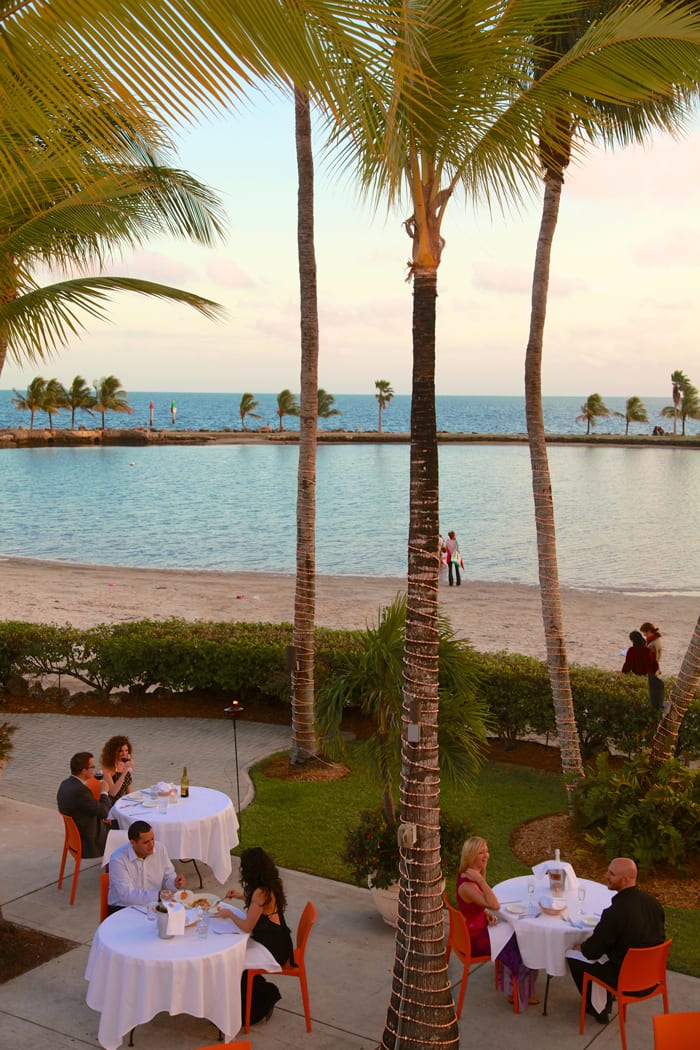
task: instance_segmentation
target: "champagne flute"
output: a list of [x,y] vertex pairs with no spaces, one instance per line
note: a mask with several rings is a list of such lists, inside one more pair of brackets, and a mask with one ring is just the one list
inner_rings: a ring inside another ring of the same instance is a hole
[[533,910],[533,906],[535,890],[535,882],[534,878],[529,878],[527,882],[527,889],[529,900],[529,910],[532,911]]
[[580,905],[579,910],[579,914],[581,914],[583,910],[583,904],[585,900],[586,894],[586,887],[580,884],[578,888],[577,894]]

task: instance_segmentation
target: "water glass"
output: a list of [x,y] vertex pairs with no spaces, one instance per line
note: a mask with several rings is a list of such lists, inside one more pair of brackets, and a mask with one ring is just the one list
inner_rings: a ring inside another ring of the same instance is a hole
[[527,882],[527,889],[529,900],[529,906],[532,910],[534,900],[535,888],[535,882],[534,878],[529,878]]
[[583,911],[583,904],[585,900],[586,894],[586,889],[583,885],[579,885],[577,896],[580,904],[579,913]]
[[150,901],[146,906],[146,911],[147,917],[149,921],[155,921],[156,915],[157,901]]
[[160,814],[166,814],[168,810],[169,800],[168,795],[158,795],[159,809]]
[[157,785],[153,785],[148,788],[150,799],[154,801],[158,798],[158,790]]
[[209,928],[209,919],[205,910],[201,910],[197,925],[197,934],[199,940],[204,940],[208,938]]

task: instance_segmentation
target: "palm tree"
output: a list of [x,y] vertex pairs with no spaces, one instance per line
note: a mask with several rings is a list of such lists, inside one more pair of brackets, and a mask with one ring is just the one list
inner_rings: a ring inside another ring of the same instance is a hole
[[680,415],[682,425],[681,434],[685,436],[686,418],[696,419],[700,418],[700,396],[698,390],[682,372],[674,372],[674,405],[664,407],[661,411],[661,417],[674,419],[674,434],[677,434],[677,420]]
[[394,392],[389,381],[381,379],[375,381],[375,385],[376,391],[375,396],[378,402],[378,432],[382,434],[382,417],[383,411],[394,396]]
[[15,396],[11,399],[17,410],[30,412],[30,431],[34,426],[34,421],[36,410],[43,411],[44,403],[44,397],[46,386],[46,381],[42,376],[37,376],[30,383],[25,394],[22,394],[15,390],[14,391]]
[[[83,167],[79,177],[71,177],[75,139],[81,136],[75,129],[65,129],[62,147],[54,149],[49,158],[43,143],[19,152],[9,189],[0,198],[0,373],[8,353],[16,360],[44,360],[62,348],[84,325],[84,318],[105,316],[107,298],[116,291],[127,291],[184,303],[213,318],[220,310],[210,300],[169,286],[134,278],[100,274],[104,265],[115,253],[144,244],[151,236],[167,233],[210,246],[224,229],[220,203],[209,190],[190,176],[166,164],[164,135],[151,120],[148,140],[137,130],[124,142],[122,162],[105,163],[96,144],[82,142]],[[36,273],[47,268],[60,271],[66,279],[43,286]],[[111,110],[113,100],[106,99],[99,104]],[[4,129],[4,114],[0,121],[0,139]],[[139,162],[131,159],[138,152]]]
[[623,414],[626,424],[625,434],[627,435],[629,431],[629,426],[631,422],[636,423],[648,423],[649,421],[646,407],[641,399],[637,396],[633,396],[627,399],[625,413]]
[[341,410],[334,407],[335,401],[335,397],[320,387],[317,392],[317,414],[319,419],[325,419],[342,414]]
[[591,427],[595,428],[597,424],[597,419],[610,416],[610,411],[604,402],[600,394],[596,393],[589,395],[586,401],[581,407],[581,414],[576,417],[576,422],[587,422],[587,429],[586,434],[590,433]]
[[121,387],[121,382],[114,374],[92,382],[96,392],[94,408],[101,416],[101,429],[105,431],[105,415],[106,411],[131,414],[133,410],[128,403],[128,393]]
[[81,376],[77,374],[74,378],[70,386],[66,391],[67,407],[71,408],[71,430],[75,430],[75,412],[79,409],[86,412],[92,416],[93,414],[92,410],[95,406],[95,398],[87,384],[85,379]]
[[277,407],[276,412],[279,418],[279,430],[284,431],[283,420],[285,415],[299,416],[300,410],[296,398],[289,389],[284,389],[277,395]]
[[58,379],[53,378],[48,381],[45,387],[44,393],[43,410],[47,413],[49,421],[49,429],[53,431],[53,415],[62,408],[68,407],[67,393],[65,389]]
[[672,756],[678,737],[680,728],[689,706],[695,698],[700,678],[700,617],[698,617],[689,646],[669,696],[669,708],[658,725],[651,747],[651,757],[653,761],[660,764]]
[[240,417],[243,430],[247,430],[245,421],[247,416],[257,419],[261,418],[260,414],[256,413],[255,410],[259,405],[259,401],[255,399],[252,393],[244,392],[241,398],[239,406]]
[[682,391],[688,379],[681,370],[676,370],[671,374],[673,409],[673,419],[674,421],[673,432],[675,436],[677,433],[677,427],[678,411],[681,401]]

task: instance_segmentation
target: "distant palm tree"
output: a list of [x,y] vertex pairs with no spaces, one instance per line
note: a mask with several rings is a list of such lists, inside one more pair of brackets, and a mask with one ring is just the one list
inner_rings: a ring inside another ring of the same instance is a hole
[[285,415],[298,416],[300,411],[296,398],[289,389],[284,389],[277,395],[277,414],[279,418],[279,430],[284,431],[283,419]]
[[376,391],[375,396],[378,402],[379,409],[378,422],[378,432],[382,434],[382,415],[383,411],[394,396],[394,392],[388,380],[376,380],[375,385]]
[[92,382],[96,392],[94,409],[101,414],[101,430],[105,430],[105,414],[107,410],[119,413],[131,414],[133,410],[128,403],[128,393],[121,387],[121,382],[114,374]]
[[683,388],[689,380],[681,370],[676,370],[671,374],[673,409],[673,417],[674,423],[673,430],[674,436],[677,432],[678,411],[681,401]]
[[625,435],[629,433],[629,425],[631,422],[636,423],[648,423],[649,421],[646,407],[641,399],[635,395],[627,399],[625,413],[614,413],[625,419],[626,423]]
[[700,419],[700,396],[698,390],[682,372],[677,371],[672,374],[673,386],[673,405],[664,407],[661,411],[661,416],[665,418],[673,418],[674,424],[673,434],[677,434],[677,422],[679,415],[682,423],[681,435],[685,436],[686,419]]
[[591,427],[595,428],[598,418],[602,418],[610,416],[610,411],[604,402],[600,394],[596,393],[589,395],[586,401],[581,407],[581,414],[576,417],[576,422],[587,422],[587,434],[590,433]]
[[92,416],[93,414],[92,410],[95,406],[96,400],[85,380],[82,376],[78,375],[74,377],[71,385],[66,391],[67,407],[71,407],[71,430],[75,430],[75,413],[77,409],[85,411]]
[[240,417],[243,430],[247,430],[245,420],[247,415],[257,419],[261,418],[260,414],[256,413],[255,410],[259,405],[259,401],[255,399],[252,393],[244,392],[241,398],[239,406]]
[[335,400],[334,396],[326,392],[323,388],[319,388],[317,392],[317,414],[319,419],[324,419],[342,414],[340,410],[334,407]]
[[30,383],[25,394],[21,394],[16,390],[14,390],[15,397],[11,399],[17,410],[29,411],[31,413],[30,420],[30,429],[33,429],[36,410],[43,410],[46,385],[46,381],[42,376],[37,376]]
[[53,431],[53,417],[60,409],[68,407],[68,403],[66,391],[58,379],[52,378],[47,383],[44,391],[43,410],[47,413],[49,421],[49,429]]

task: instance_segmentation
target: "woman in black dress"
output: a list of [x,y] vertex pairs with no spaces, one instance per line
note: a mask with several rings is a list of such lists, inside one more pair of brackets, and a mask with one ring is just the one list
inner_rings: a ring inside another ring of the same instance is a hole
[[[282,967],[293,957],[292,936],[284,916],[286,899],[278,870],[271,856],[260,847],[252,847],[242,852],[240,860],[240,879],[243,891],[232,889],[227,892],[226,898],[244,900],[247,913],[243,919],[228,909],[218,909],[219,917],[231,919],[243,932],[248,932],[252,938],[265,946]],[[255,1024],[263,1019],[268,1019],[281,995],[277,986],[259,974],[254,978],[251,1008],[251,1023]],[[244,970],[241,983],[242,1013],[245,1017],[245,1008],[248,973]]]

